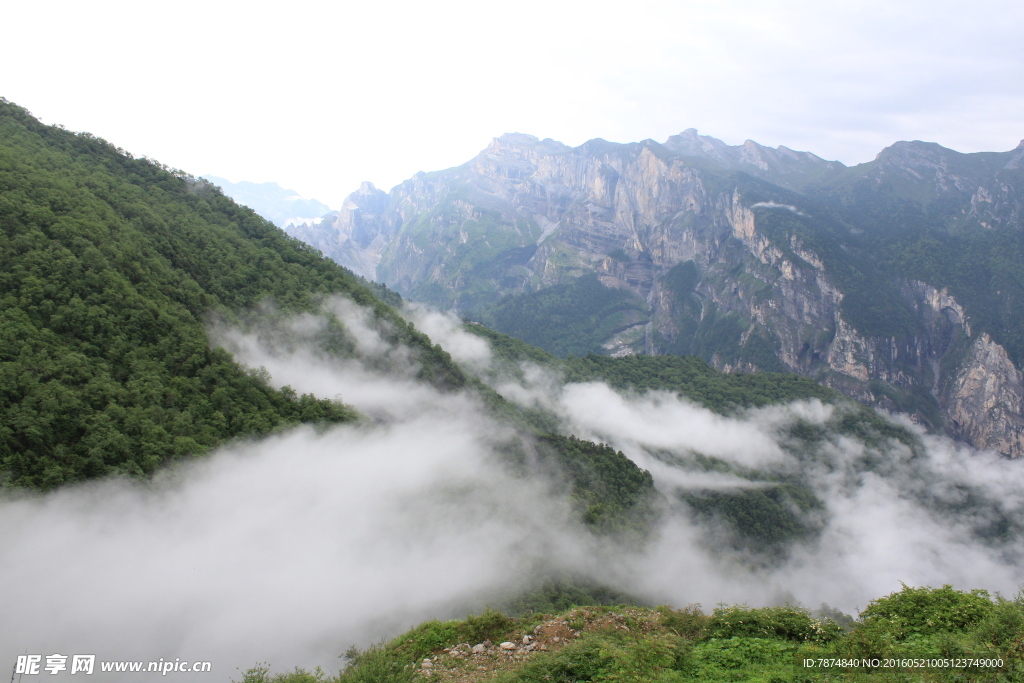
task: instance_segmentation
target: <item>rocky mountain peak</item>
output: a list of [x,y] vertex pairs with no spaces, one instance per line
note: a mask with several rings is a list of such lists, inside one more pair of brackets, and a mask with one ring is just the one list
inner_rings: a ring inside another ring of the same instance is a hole
[[505,133],[500,136],[493,138],[488,148],[502,149],[509,146],[526,147],[531,147],[535,145],[539,142],[539,138],[533,135],[515,132]]
[[731,163],[728,145],[719,139],[704,135],[699,135],[697,129],[689,128],[679,134],[671,136],[664,144],[666,148],[678,154],[708,159],[727,166]]
[[879,152],[875,159],[882,164],[904,168],[908,168],[921,166],[933,168],[944,163],[949,154],[957,154],[952,150],[943,147],[936,143],[916,140],[914,141],[899,141]]
[[664,143],[664,147],[677,154],[708,160],[728,170],[742,171],[789,189],[798,189],[809,179],[823,171],[844,167],[840,162],[828,161],[808,152],[799,152],[786,147],[771,148],[749,139],[736,146],[729,145],[718,139],[709,136],[699,135],[696,129],[690,128],[677,135],[672,136]]
[[527,153],[558,153],[566,151],[570,148],[562,143],[546,138],[542,140],[533,135],[515,132],[504,134],[498,137],[494,138],[481,154],[491,156],[502,156],[509,155],[520,157]]
[[371,213],[379,213],[386,207],[388,194],[375,187],[372,182],[364,181],[356,191],[348,195],[345,200],[342,207],[342,211],[350,211],[358,209]]
[[1008,170],[1024,168],[1024,141],[1023,139],[1019,145],[1013,150],[1010,159],[1007,163],[1004,168]]

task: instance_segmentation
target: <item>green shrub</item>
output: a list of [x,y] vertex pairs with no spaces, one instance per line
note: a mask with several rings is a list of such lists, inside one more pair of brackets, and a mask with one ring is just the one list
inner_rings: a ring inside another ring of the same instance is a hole
[[515,627],[516,621],[498,611],[488,608],[478,616],[469,615],[456,629],[460,642],[467,642],[473,644],[481,642],[488,639],[497,640]]
[[662,626],[679,636],[689,640],[700,640],[705,636],[711,617],[704,614],[699,604],[692,604],[682,609],[674,610],[667,605],[659,606],[657,610],[660,616],[660,622]]
[[973,632],[974,637],[977,642],[995,646],[1003,649],[1011,648],[1015,649],[1019,656],[1024,655],[1024,591],[1020,591],[1012,601],[998,596],[988,615],[981,621],[977,625]]
[[415,661],[429,655],[434,651],[459,642],[459,627],[461,623],[457,620],[445,621],[431,620],[421,624],[389,644],[388,649],[393,650],[410,661]]
[[800,642],[830,642],[840,637],[843,633],[842,627],[832,621],[820,621],[812,617],[808,609],[800,607],[787,606],[756,608],[735,605],[727,606],[721,605],[714,610],[707,628],[708,635],[713,638],[752,637],[785,639]]
[[914,588],[903,584],[902,590],[871,602],[861,614],[865,627],[885,633],[892,639],[901,641],[913,635],[929,635],[945,632],[962,632],[982,621],[992,613],[994,606],[987,591],[977,589],[967,592],[956,590],[949,584],[937,589],[928,587]]
[[488,608],[478,616],[470,615],[464,621],[460,620],[441,621],[435,620],[425,622],[388,644],[387,649],[394,652],[405,661],[414,662],[446,647],[465,642],[475,644],[487,639],[498,640],[515,627],[515,620]]
[[672,636],[649,634],[641,637],[621,632],[615,634],[589,635],[566,646],[558,651],[537,655],[517,671],[505,673],[495,680],[501,683],[580,683],[592,681],[606,683],[638,683],[651,681],[662,672],[682,668],[689,650],[685,642]]
[[243,674],[242,681],[236,683],[326,683],[327,679],[325,673],[320,667],[316,667],[312,672],[296,667],[292,672],[282,673],[270,676],[268,664],[257,664]]
[[662,636],[648,635],[623,644],[603,649],[602,653],[611,658],[611,664],[599,680],[611,683],[645,683],[658,673],[666,669],[671,669],[685,662],[685,649],[681,653],[678,639]]
[[397,657],[394,651],[383,645],[375,645],[361,652],[352,647],[344,656],[348,663],[346,667],[336,679],[336,683],[408,683],[414,679],[415,667],[406,657]]
[[791,645],[772,639],[734,636],[726,639],[713,638],[697,646],[691,654],[689,671],[693,677],[699,680],[716,670],[732,670],[761,665],[788,662],[795,648]]
[[555,652],[540,654],[529,661],[517,672],[509,672],[496,679],[499,683],[571,683],[600,680],[601,676],[614,665],[614,657],[600,638],[588,638],[570,644]]

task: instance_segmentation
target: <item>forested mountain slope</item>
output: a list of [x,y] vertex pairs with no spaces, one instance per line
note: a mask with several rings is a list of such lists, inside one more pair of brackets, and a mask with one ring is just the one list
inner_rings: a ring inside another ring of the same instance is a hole
[[1014,457],[1024,454],[1024,269],[1024,146],[1001,153],[962,154],[931,143],[900,142],[885,150],[872,162],[849,168],[808,153],[747,143],[733,147],[690,130],[661,143],[650,140],[623,145],[595,139],[575,148],[521,134],[503,135],[463,166],[413,177],[386,193],[365,183],[333,217],[296,235],[363,275],[384,282],[411,299],[453,309],[561,355],[695,354],[721,370],[786,370],[803,374],[867,403],[906,413],[932,429]]
[[7,483],[43,488],[111,473],[148,473],[171,459],[199,454],[231,437],[266,433],[287,423],[353,420],[355,413],[341,404],[276,390],[234,363],[223,350],[211,348],[203,322],[212,311],[227,316],[252,308],[268,297],[284,310],[312,310],[324,294],[342,293],[391,320],[395,335],[421,350],[425,374],[433,381],[458,387],[466,380],[450,360],[347,271],[224,196],[209,183],[130,155],[100,139],[41,124],[14,104],[0,100],[0,468]]

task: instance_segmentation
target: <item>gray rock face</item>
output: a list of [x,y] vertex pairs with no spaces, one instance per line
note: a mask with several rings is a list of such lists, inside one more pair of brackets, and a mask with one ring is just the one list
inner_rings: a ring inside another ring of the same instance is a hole
[[1017,456],[1024,451],[1024,376],[1011,362],[1004,348],[992,341],[988,334],[982,334],[974,340],[965,363],[960,367],[951,384],[947,412],[952,432],[969,443]]
[[336,213],[298,236],[364,277],[382,281],[409,298],[464,311],[481,311],[507,294],[539,290],[593,273],[608,287],[630,292],[644,309],[603,343],[607,353],[694,353],[725,371],[788,370],[810,376],[864,402],[899,412],[979,447],[992,448],[1016,458],[1024,453],[1024,384],[1007,351],[987,335],[973,331],[969,314],[947,290],[908,278],[895,280],[889,290],[911,319],[899,334],[865,334],[847,317],[849,289],[840,277],[842,246],[825,251],[830,234],[854,234],[808,193],[818,183],[889,183],[895,193],[958,206],[957,225],[990,226],[1020,223],[1023,192],[1016,177],[998,173],[1024,165],[1024,147],[1005,153],[966,156],[929,143],[898,143],[880,153],[876,161],[852,170],[809,153],[747,143],[733,147],[690,129],[661,145],[651,140],[623,145],[594,140],[575,148],[521,134],[503,135],[462,167],[412,177],[386,194],[366,183]]

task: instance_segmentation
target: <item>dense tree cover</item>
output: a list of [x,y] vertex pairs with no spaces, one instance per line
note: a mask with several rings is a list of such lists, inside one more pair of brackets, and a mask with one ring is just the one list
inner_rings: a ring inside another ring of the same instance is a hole
[[587,524],[602,530],[609,530],[626,527],[641,529],[646,528],[651,512],[650,506],[655,495],[652,475],[640,468],[622,453],[604,444],[597,444],[571,436],[548,434],[540,438],[539,447],[542,453],[552,455],[560,470],[567,474],[572,484],[571,499]]
[[498,607],[503,611],[513,616],[524,616],[539,613],[549,614],[558,613],[579,605],[600,605],[643,604],[637,598],[622,591],[610,588],[586,577],[577,575],[546,579],[534,582],[535,588],[526,593],[518,594],[502,602]]
[[596,354],[560,359],[545,351],[516,338],[478,324],[467,324],[464,329],[487,340],[499,361],[506,363],[508,369],[526,361],[545,367],[571,382],[604,381],[614,388],[642,392],[648,390],[666,390],[680,394],[716,412],[727,413],[739,408],[754,407],[797,400],[815,398],[828,402],[845,400],[840,393],[794,373],[724,373],[710,366],[702,359],[691,356],[670,356],[634,355],[617,358]]
[[840,401],[840,394],[809,379],[794,374],[772,373],[724,373],[709,366],[701,359],[693,357],[639,355],[616,358],[591,354],[581,358],[571,358],[565,361],[566,379],[570,381],[588,381],[599,379],[618,389],[649,390],[668,390],[679,393],[715,411],[726,412],[739,407],[753,407],[802,399],[817,398],[826,401]]
[[732,545],[737,548],[765,552],[784,553],[786,544],[794,540],[805,538],[814,532],[815,528],[807,522],[807,513],[824,507],[811,490],[797,483],[767,483],[762,487],[721,491],[702,491],[685,493],[682,497],[698,517],[723,521],[733,532]]
[[315,310],[324,294],[343,293],[388,320],[395,337],[419,349],[424,378],[445,386],[460,387],[467,381],[448,355],[411,327],[351,274],[221,194],[212,185],[128,154],[99,139],[41,124],[19,107],[0,100],[0,446],[0,467],[7,484],[43,488],[110,473],[146,474],[167,460],[198,454],[231,437],[261,433],[302,421],[342,421],[354,418],[353,410],[340,405],[270,388],[256,374],[248,374],[223,351],[211,348],[202,323],[211,310],[225,316],[253,307],[269,296],[282,310]]
[[479,312],[477,317],[487,326],[541,348],[557,356],[579,355],[601,350],[601,344],[618,330],[646,320],[648,315],[644,302],[632,292],[605,287],[595,274],[587,274],[568,283],[551,286],[534,292],[509,295]]
[[[492,610],[460,620],[427,622],[406,633],[364,651],[348,650],[348,667],[336,676],[299,670],[271,677],[265,664],[251,669],[241,683],[376,683],[423,680],[487,680],[502,683],[674,683],[744,681],[767,683],[778,681],[932,681],[940,683],[967,681],[1013,682],[1024,673],[1024,596],[990,599],[986,591],[904,587],[900,592],[872,601],[856,620],[824,605],[815,613],[796,605],[757,607],[719,604],[709,615],[697,604],[679,610],[665,605],[654,609],[628,604],[611,606],[581,605],[551,613],[509,618]],[[520,659],[484,654],[482,658],[450,656],[445,650],[461,643],[521,641],[524,634],[538,634],[545,648]],[[552,625],[568,628],[557,643],[544,635]],[[923,625],[920,630],[908,631],[901,614]],[[419,667],[425,657],[432,661],[429,670]],[[818,660],[831,660],[826,668]]]
[[478,323],[468,321],[464,329],[487,340],[492,350],[499,359],[516,364],[526,361],[546,366],[553,367],[559,363],[557,357],[539,347],[535,346],[515,337],[498,331]]
[[[1019,224],[1019,198],[1024,190],[1024,168],[1005,168],[1011,153],[960,154],[934,146],[946,158],[945,172],[968,180],[963,189],[938,192],[939,178],[880,172],[878,161],[837,172],[810,187],[802,197],[752,179],[740,180],[748,201],[775,201],[806,206],[810,216],[769,209],[757,210],[758,226],[785,252],[794,236],[821,257],[829,276],[845,295],[841,306],[844,318],[865,335],[912,336],[916,330],[916,316],[899,289],[899,281],[920,280],[940,289],[946,287],[966,309],[975,330],[987,332],[1006,348],[1019,367],[1024,358],[1024,237]],[[983,226],[972,210],[973,195],[982,184],[991,187],[994,182],[1017,197],[1018,209],[1008,206],[994,208],[1005,220]]]
[[883,264],[891,272],[927,282],[937,287],[946,287],[965,308],[975,329],[989,333],[996,342],[1003,345],[1019,368],[1024,361],[1024,235],[1019,226],[952,232],[937,228],[886,236],[880,240],[879,252],[884,254]]

